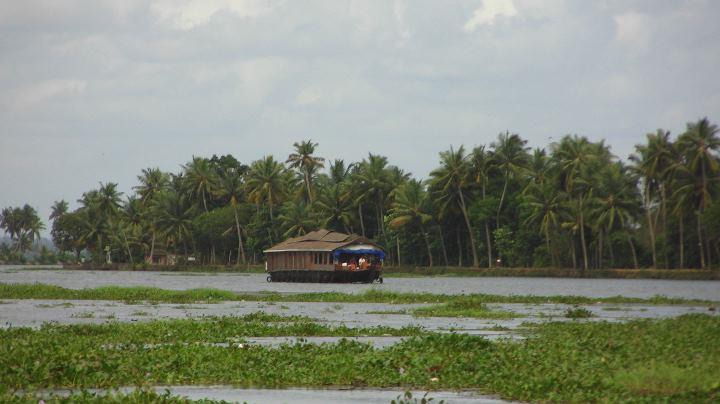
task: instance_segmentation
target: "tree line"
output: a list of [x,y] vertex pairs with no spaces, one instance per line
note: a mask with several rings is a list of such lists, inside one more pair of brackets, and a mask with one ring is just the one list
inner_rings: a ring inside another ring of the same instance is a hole
[[[661,129],[647,135],[645,143],[637,145],[628,162],[614,156],[604,141],[594,142],[583,136],[567,135],[544,148],[531,149],[520,135],[508,132],[500,133],[495,141],[469,150],[462,146],[439,153],[439,165],[422,181],[390,163],[386,157],[371,153],[359,162],[328,161],[317,155],[318,145],[311,140],[294,143],[294,151],[283,163],[270,155],[245,165],[231,155],[192,158],[175,174],[151,168],[142,170],[132,194],[124,196],[113,182],[104,183],[80,196],[78,208],[70,212],[67,201],[56,201],[50,215],[52,240],[60,251],[72,252],[77,260],[84,251],[97,263],[109,258],[114,262],[141,263],[160,253],[176,254],[206,264],[238,264],[262,262],[264,249],[286,238],[301,235],[321,227],[342,232],[363,234],[385,248],[390,265],[569,267],[582,270],[602,268],[709,268],[720,265],[720,141],[718,127],[705,118],[687,124],[687,129],[676,137]],[[44,228],[33,208],[4,208],[0,223],[21,252]]]

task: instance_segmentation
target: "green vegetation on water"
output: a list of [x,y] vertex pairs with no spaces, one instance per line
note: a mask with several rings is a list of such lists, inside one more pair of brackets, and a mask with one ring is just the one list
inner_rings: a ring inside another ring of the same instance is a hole
[[487,294],[452,295],[425,293],[412,293],[396,292],[371,289],[357,294],[333,292],[286,294],[275,293],[239,294],[229,291],[212,289],[169,290],[151,287],[126,287],[110,286],[87,289],[71,289],[44,284],[0,283],[0,299],[57,299],[80,300],[116,300],[130,302],[144,301],[178,303],[237,301],[295,302],[380,303],[400,304],[409,303],[440,303],[461,302],[465,304],[502,303],[530,303],[591,304],[598,303],[676,305],[692,304],[699,305],[713,305],[717,302],[703,300],[656,296],[647,299],[618,296],[601,298],[577,296],[491,295]]
[[508,319],[522,317],[524,315],[504,310],[491,310],[485,304],[476,302],[471,299],[459,299],[446,303],[417,308],[413,310],[413,314],[417,316],[448,317],[468,317],[488,319]]
[[[292,344],[273,348],[258,346],[218,346],[184,343],[205,337],[225,337],[243,333],[246,323],[255,325],[253,318],[200,321],[70,326],[47,326],[38,330],[24,329],[0,330],[0,384],[1,394],[17,390],[30,391],[47,388],[65,388],[168,385],[219,384],[260,387],[312,386],[316,387],[341,386],[397,387],[412,389],[448,389],[477,388],[509,399],[556,402],[635,401],[660,402],[709,402],[720,398],[720,347],[713,338],[720,334],[720,317],[704,315],[686,315],[675,319],[633,321],[626,323],[550,323],[536,326],[533,336],[524,340],[491,342],[479,336],[423,333],[386,348],[376,349],[369,345],[346,340],[333,344]],[[256,327],[285,327],[283,318],[260,315],[261,320]],[[127,345],[122,349],[108,348],[121,340]],[[228,321],[231,325],[217,327],[217,321]],[[165,343],[147,346],[148,341]]]
[[[141,388],[128,393],[109,391],[111,392],[92,392],[85,390],[67,396],[49,393],[41,394],[43,402],[48,404],[52,403],[65,404],[122,404],[145,403],[180,404],[201,404],[224,403],[226,401],[202,400],[191,400],[181,397],[172,395],[168,392],[161,394],[149,389]],[[10,394],[0,396],[4,403],[21,404],[19,403],[36,404],[41,402],[39,397],[34,393],[12,395]]]
[[586,308],[582,307],[574,307],[567,309],[564,313],[564,317],[569,318],[576,319],[596,317],[591,311]]

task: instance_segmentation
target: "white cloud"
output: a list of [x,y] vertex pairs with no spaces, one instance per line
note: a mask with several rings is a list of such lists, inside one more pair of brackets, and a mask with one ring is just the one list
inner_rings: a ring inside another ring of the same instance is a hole
[[183,30],[189,30],[199,26],[207,24],[216,13],[222,11],[228,11],[240,17],[249,18],[253,18],[258,17],[269,12],[273,9],[273,4],[267,1],[253,0],[188,0],[184,1],[164,0],[159,0],[152,3],[151,10],[154,12],[161,22],[168,22],[173,28]]
[[620,43],[638,49],[647,49],[651,38],[650,18],[645,14],[634,12],[627,12],[613,17],[616,24],[615,39]]
[[402,43],[406,40],[410,38],[411,34],[406,22],[405,16],[407,8],[407,3],[403,0],[395,0],[393,7],[393,12],[395,19],[397,30],[401,40],[400,43]]
[[301,91],[296,97],[295,101],[297,105],[302,106],[309,105],[314,103],[318,101],[322,98],[322,94],[318,90],[310,88],[306,88]]
[[58,96],[78,94],[83,93],[86,89],[87,85],[86,81],[70,79],[62,80],[49,80],[41,82],[20,90],[14,95],[12,103],[16,109],[25,109]]
[[512,0],[483,0],[481,6],[475,10],[471,18],[466,23],[463,28],[468,33],[473,32],[482,25],[493,25],[498,17],[514,17],[518,12]]

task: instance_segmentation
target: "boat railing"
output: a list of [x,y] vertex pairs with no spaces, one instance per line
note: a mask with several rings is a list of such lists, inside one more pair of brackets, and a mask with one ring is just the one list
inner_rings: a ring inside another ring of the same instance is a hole
[[335,264],[333,268],[337,271],[351,271],[372,270],[379,270],[382,268],[382,264],[372,263],[367,265],[365,268],[357,267],[355,269],[351,269],[351,266],[349,265]]

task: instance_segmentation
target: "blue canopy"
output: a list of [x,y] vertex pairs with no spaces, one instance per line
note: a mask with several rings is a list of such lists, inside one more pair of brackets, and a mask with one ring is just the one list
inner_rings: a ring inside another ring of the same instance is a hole
[[372,249],[339,249],[332,252],[335,259],[339,258],[341,254],[355,254],[362,255],[364,254],[369,255],[373,255],[378,256],[381,260],[385,258],[385,254],[382,250]]

